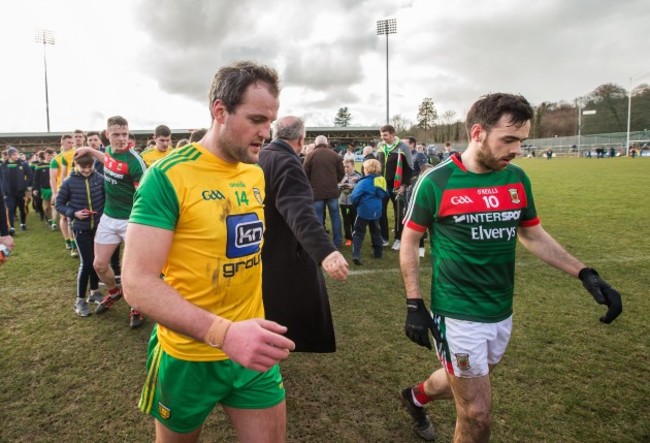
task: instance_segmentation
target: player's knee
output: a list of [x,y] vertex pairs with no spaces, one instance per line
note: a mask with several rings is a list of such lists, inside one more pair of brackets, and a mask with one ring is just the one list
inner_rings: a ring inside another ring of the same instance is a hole
[[95,258],[94,263],[93,261],[93,266],[95,270],[99,275],[103,274],[107,271],[108,267],[108,262]]
[[463,411],[459,411],[458,415],[458,419],[464,424],[475,431],[480,434],[489,434],[491,425],[491,415],[489,409],[486,409],[479,406],[470,406]]

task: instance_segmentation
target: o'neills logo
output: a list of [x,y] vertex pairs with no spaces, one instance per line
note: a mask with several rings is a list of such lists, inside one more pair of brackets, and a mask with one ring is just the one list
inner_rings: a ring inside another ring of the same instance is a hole
[[509,188],[508,190],[512,203],[517,204],[519,204],[521,201],[518,194],[518,190],[514,188]]

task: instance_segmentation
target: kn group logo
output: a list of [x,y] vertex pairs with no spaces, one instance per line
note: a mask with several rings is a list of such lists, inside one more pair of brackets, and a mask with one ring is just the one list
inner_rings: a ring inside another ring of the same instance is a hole
[[227,241],[226,256],[229,258],[238,258],[254,254],[260,251],[260,245],[263,239],[264,225],[255,213],[249,213],[247,214],[240,214],[228,216],[226,220],[227,228]]

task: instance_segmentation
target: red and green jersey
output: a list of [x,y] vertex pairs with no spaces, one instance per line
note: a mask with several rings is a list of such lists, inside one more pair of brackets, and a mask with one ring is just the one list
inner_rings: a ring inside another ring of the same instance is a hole
[[539,223],[535,208],[529,179],[522,169],[510,163],[504,170],[481,174],[477,174],[467,171],[458,156],[452,156],[423,175],[414,188],[412,202],[403,222],[409,227],[420,232],[429,229],[431,241],[432,259],[431,309],[435,313],[457,319],[482,322],[497,322],[507,318],[512,314],[514,286],[514,271],[517,230],[519,226],[533,226]]
[[140,156],[132,149],[119,153],[114,153],[111,146],[107,146],[104,155],[104,187],[106,195],[104,213],[113,218],[124,220],[129,218],[133,204],[133,198],[138,184],[141,179],[146,167]]

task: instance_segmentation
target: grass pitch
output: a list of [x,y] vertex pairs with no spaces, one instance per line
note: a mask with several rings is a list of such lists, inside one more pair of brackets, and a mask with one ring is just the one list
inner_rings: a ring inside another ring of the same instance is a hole
[[[622,316],[609,326],[597,321],[605,309],[595,303],[579,282],[546,265],[519,247],[517,263],[514,328],[509,350],[493,375],[493,442],[650,442],[650,386],[648,379],[650,332],[648,325],[650,274],[650,161],[646,159],[521,159],[517,161],[531,176],[537,208],[544,227],[572,253],[591,266],[622,293],[625,307]],[[77,261],[68,256],[59,233],[50,232],[31,215],[28,232],[16,234],[17,249],[8,263],[0,268],[0,343],[3,353],[0,363],[0,442],[153,442],[153,424],[136,407],[145,372],[146,346],[152,323],[134,331],[128,330],[128,309],[123,300],[104,315],[78,318],[72,310]],[[406,413],[400,407],[397,397],[398,388],[423,380],[437,364],[431,352],[410,342],[403,334],[404,298],[396,253],[387,249],[382,260],[365,259],[363,267],[351,265],[352,274],[346,283],[327,280],[337,333],[338,351],[334,354],[295,354],[282,365],[288,396],[288,442],[417,442]],[[442,442],[452,440],[455,416],[453,404],[440,402],[427,407]],[[227,442],[236,440],[221,410],[217,407],[204,426],[202,442]],[[422,261],[422,287],[429,287],[430,260]],[[363,257],[371,257],[368,240]]]

